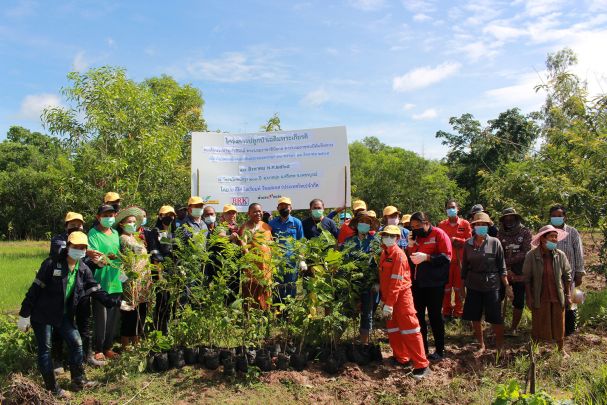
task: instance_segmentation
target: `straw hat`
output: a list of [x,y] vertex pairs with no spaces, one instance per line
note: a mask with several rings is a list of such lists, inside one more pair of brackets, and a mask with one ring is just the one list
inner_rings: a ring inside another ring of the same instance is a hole
[[136,227],[139,228],[142,222],[145,215],[144,211],[140,208],[136,206],[133,206],[120,210],[116,216],[114,227],[117,228],[119,223],[126,218],[132,216],[136,217]]
[[568,232],[550,225],[546,225],[541,228],[538,232],[533,238],[531,244],[533,246],[539,246],[540,242],[540,238],[544,235],[548,233],[555,232],[557,233],[557,241],[562,241],[568,236]]
[[475,213],[473,218],[470,224],[473,225],[476,223],[488,223],[490,227],[491,226],[495,225],[494,224],[490,217],[487,213],[483,212],[478,212],[476,213]]

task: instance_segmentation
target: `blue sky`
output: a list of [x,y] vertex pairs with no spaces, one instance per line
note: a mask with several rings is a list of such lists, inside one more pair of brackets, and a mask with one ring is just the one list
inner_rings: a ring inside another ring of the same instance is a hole
[[441,158],[447,150],[433,137],[438,129],[449,130],[448,117],[468,112],[484,121],[513,106],[528,112],[540,107],[544,96],[532,90],[542,79],[546,54],[568,46],[577,51],[580,61],[576,72],[588,81],[591,91],[607,90],[607,0],[582,1],[538,0],[399,1],[377,0],[292,1],[102,1],[3,1],[0,18],[0,138],[12,124],[41,130],[39,115],[44,105],[65,105],[60,93],[68,72],[103,65],[124,66],[135,81],[167,72],[183,83],[190,83],[202,90],[205,101],[204,116],[212,130],[235,132],[255,131],[274,113],[279,112],[284,130],[346,125],[350,141],[376,135],[387,144],[404,147],[431,158]]

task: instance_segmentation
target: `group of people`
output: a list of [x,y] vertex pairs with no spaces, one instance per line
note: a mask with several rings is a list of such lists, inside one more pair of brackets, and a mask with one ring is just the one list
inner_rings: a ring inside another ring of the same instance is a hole
[[[424,378],[429,373],[429,361],[440,361],[445,355],[445,322],[457,318],[472,322],[480,353],[485,350],[481,319],[493,325],[497,350],[502,349],[504,332],[503,302],[506,296],[513,304],[513,318],[509,331],[516,335],[526,301],[532,312],[532,337],[537,340],[554,341],[562,352],[564,336],[575,330],[575,313],[571,306],[574,287],[581,285],[584,272],[582,243],[577,230],[566,223],[566,210],[561,204],[550,208],[550,224],[539,229],[535,236],[524,225],[521,217],[512,207],[503,211],[497,227],[481,205],[474,206],[467,220],[462,217],[457,202],[452,199],[445,204],[446,218],[434,226],[426,213],[420,212],[404,215],[394,206],[384,207],[381,219],[361,199],[353,202],[351,215],[342,207],[327,214],[322,199],[314,199],[309,203],[310,213],[303,221],[291,215],[293,202],[285,196],[278,200],[275,218],[257,202],[248,206],[246,222],[238,224],[236,206],[225,205],[220,216],[198,196],[190,197],[186,208],[176,210],[167,204],[158,210],[154,227],[148,227],[146,210],[135,206],[121,208],[120,196],[114,192],[107,192],[88,233],[84,233],[85,220],[81,214],[70,212],[65,216],[65,232],[52,238],[49,257],[43,262],[22,304],[18,325],[20,329],[33,328],[38,347],[38,365],[47,389],[60,397],[67,394],[57,385],[53,360],[61,361],[63,342],[67,343],[73,390],[79,390],[90,385],[84,374],[84,361],[99,367],[119,355],[113,350],[115,332],[120,319],[121,344],[125,348],[139,340],[148,310],[153,310],[154,326],[166,333],[171,310],[167,291],[152,289],[159,276],[158,265],[173,257],[176,237],[187,240],[202,232],[208,236],[213,234],[241,247],[243,254],[254,252],[253,268],[243,269],[242,294],[263,309],[268,309],[271,300],[297,296],[297,281],[301,272],[308,275],[306,258],[296,254],[293,240],[316,238],[327,232],[336,239],[336,248],[368,254],[364,280],[360,286],[360,341],[367,345],[376,309],[386,320],[386,328],[395,364],[411,366],[414,379]],[[279,244],[286,260],[283,268],[274,273],[270,265],[272,252],[271,244]],[[429,352],[427,315],[434,340],[434,352]]]

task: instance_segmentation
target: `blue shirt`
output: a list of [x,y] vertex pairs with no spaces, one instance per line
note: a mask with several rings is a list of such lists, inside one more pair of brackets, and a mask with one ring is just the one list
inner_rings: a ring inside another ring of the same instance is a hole
[[322,233],[320,227],[325,230],[329,231],[336,239],[338,235],[339,230],[335,222],[331,219],[324,215],[320,222],[316,222],[312,217],[306,218],[302,223],[303,229],[303,233],[306,239],[311,239],[320,236]]
[[297,240],[302,239],[304,236],[302,223],[299,219],[289,215],[287,219],[283,222],[281,217],[274,218],[268,223],[272,229],[272,233],[274,237],[279,238],[279,243],[285,244],[288,237],[292,237]]

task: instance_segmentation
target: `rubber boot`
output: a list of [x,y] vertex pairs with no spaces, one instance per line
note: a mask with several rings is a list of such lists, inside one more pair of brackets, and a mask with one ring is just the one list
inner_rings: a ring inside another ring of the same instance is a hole
[[43,379],[45,384],[45,388],[51,392],[55,396],[59,398],[69,398],[69,392],[66,391],[60,388],[56,381],[54,372],[48,373],[50,374],[43,375]]
[[94,387],[98,384],[95,382],[87,380],[85,374],[84,367],[81,363],[80,365],[71,365],[70,369],[72,384],[72,390],[76,392],[80,391],[84,389],[89,389]]

